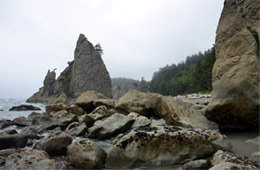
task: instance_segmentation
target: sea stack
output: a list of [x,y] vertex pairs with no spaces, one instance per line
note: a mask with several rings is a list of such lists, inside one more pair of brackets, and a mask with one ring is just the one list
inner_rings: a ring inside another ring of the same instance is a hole
[[213,98],[206,110],[206,115],[209,119],[218,123],[220,127],[231,128],[259,128],[259,59],[260,13],[260,0],[226,0],[224,6],[218,26],[216,36],[216,40],[215,44],[216,50],[216,61],[213,70]]
[[65,103],[70,103],[75,99],[82,93],[89,90],[93,90],[99,92],[108,97],[112,97],[111,88],[111,79],[104,63],[102,59],[99,51],[95,49],[91,42],[88,41],[86,37],[82,34],[80,34],[75,50],[74,55],[74,59],[72,62],[68,62],[69,66],[66,68],[64,70],[56,80],[55,70],[51,71],[49,70],[44,80],[44,86],[37,92],[31,97],[26,102],[33,102],[56,103],[60,102]]

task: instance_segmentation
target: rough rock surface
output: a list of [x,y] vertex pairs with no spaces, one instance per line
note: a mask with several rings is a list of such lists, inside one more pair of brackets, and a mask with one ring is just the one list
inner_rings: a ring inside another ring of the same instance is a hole
[[44,80],[44,86],[37,92],[31,97],[26,102],[35,102],[58,103],[63,102],[69,103],[73,102],[80,94],[88,90],[94,90],[103,94],[108,97],[112,97],[111,88],[111,80],[108,72],[99,52],[93,46],[87,39],[83,34],[80,34],[74,53],[74,59],[72,62],[68,62],[69,66],[62,72],[60,76],[56,79],[55,69],[52,71],[49,70]]
[[210,130],[195,129],[189,128],[190,129],[173,126],[159,126],[157,127],[143,127],[137,128],[131,131],[116,142],[108,154],[108,158],[106,162],[108,167],[119,168],[125,168],[145,166],[152,167],[161,166],[168,166],[173,164],[186,162],[192,160],[196,158],[209,156],[215,152],[220,148],[230,150],[232,145],[227,141],[226,136],[220,134],[220,133]]
[[208,121],[204,115],[199,111],[192,108],[191,107],[192,104],[184,102],[181,100],[176,98],[163,96],[159,94],[153,93],[148,93],[140,92],[136,90],[130,90],[124,96],[120,98],[116,104],[116,109],[121,110],[128,113],[133,112],[139,113],[139,114],[147,116],[157,116],[165,119],[166,122],[171,125],[177,125],[193,127],[199,128],[210,129],[216,129],[217,125],[212,122]]
[[[239,157],[233,154],[234,153],[227,152],[220,150],[214,154],[212,159],[210,161],[213,167],[210,169],[214,170],[228,168],[232,169],[231,167],[233,166],[235,167],[239,167],[236,169],[259,169],[260,167],[259,163],[256,162],[246,157]],[[232,168],[234,169],[236,168]]]
[[0,154],[0,156],[6,156],[6,158],[4,160],[4,165],[2,168],[0,164],[0,169],[29,169],[33,170],[51,169],[56,169],[54,161],[50,159],[48,154],[45,151],[35,150],[15,149],[17,150],[11,149],[7,149],[9,150],[2,150]]
[[259,55],[260,48],[259,44],[260,30],[260,0],[226,0],[224,6],[217,30],[215,46],[216,50],[216,61],[213,70],[213,94],[212,99],[206,111],[206,116],[211,120],[216,121],[221,127],[238,126],[258,128],[259,122]]
[[103,139],[112,137],[117,135],[122,132],[129,130],[134,122],[134,120],[129,117],[126,116],[121,114],[116,113],[111,116],[103,120],[100,120],[96,121],[92,127],[88,129],[89,136],[90,138],[94,138]]
[[106,152],[100,147],[97,144],[90,140],[86,139],[77,139],[79,140],[75,140],[72,144],[67,147],[67,152],[69,159],[70,162],[74,167],[78,168],[87,169],[102,168],[104,164],[106,157]]

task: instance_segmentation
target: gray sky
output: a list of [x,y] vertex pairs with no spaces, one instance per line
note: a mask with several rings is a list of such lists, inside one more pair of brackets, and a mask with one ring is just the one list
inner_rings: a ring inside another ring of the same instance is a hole
[[136,79],[140,80],[142,76],[147,80],[151,79],[154,72],[161,67],[182,61],[188,56],[212,47],[215,39],[215,33],[216,29],[223,5],[224,0],[94,0],[0,0],[0,61],[0,98],[28,98],[42,86],[44,77],[49,69],[57,68],[58,75],[67,65],[67,62],[72,60],[77,39],[80,33],[84,34],[92,44],[101,43],[104,51],[103,59],[109,72],[111,77],[123,77]]

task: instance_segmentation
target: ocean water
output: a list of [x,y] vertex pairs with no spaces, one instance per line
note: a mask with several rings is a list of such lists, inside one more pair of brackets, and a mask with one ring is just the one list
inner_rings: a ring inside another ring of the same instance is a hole
[[0,99],[0,120],[3,119],[7,119],[12,120],[17,117],[24,116],[26,117],[27,116],[33,112],[34,111],[10,111],[8,110],[14,106],[23,105],[21,104],[32,105],[41,108],[41,110],[35,112],[41,113],[45,112],[45,106],[46,105],[37,103],[38,104],[30,103],[26,103],[26,100],[12,99]]

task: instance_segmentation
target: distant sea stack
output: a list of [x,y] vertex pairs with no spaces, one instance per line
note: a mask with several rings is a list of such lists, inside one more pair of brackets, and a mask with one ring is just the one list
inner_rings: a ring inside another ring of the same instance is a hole
[[74,54],[74,60],[68,63],[69,65],[61,74],[56,80],[56,75],[55,70],[51,71],[49,70],[44,80],[44,86],[37,92],[31,97],[26,102],[30,102],[56,103],[69,103],[79,96],[82,93],[88,90],[93,90],[99,92],[108,97],[112,97],[111,88],[111,79],[104,63],[102,59],[99,51],[94,48],[94,47],[87,39],[83,34],[80,34],[76,47]]
[[225,0],[224,7],[217,29],[215,46],[216,48],[216,61],[213,70],[213,97],[206,111],[206,116],[211,120],[217,122],[220,126],[228,128],[235,128],[243,126],[243,127],[259,129],[259,55],[260,49],[259,45],[260,27],[260,0]]

